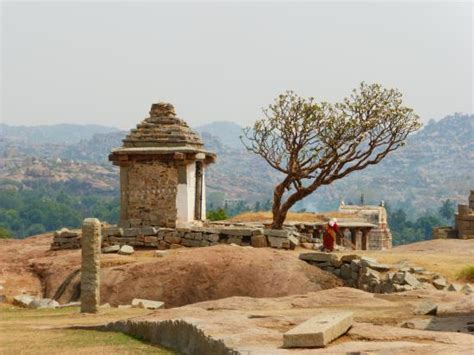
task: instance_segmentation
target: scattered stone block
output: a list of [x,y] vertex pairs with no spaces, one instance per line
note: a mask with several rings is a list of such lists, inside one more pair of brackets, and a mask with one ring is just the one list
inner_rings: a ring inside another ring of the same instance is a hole
[[345,263],[341,266],[340,270],[341,272],[340,276],[345,280],[347,280],[351,279],[352,275],[352,271],[350,265]]
[[253,235],[251,238],[251,246],[256,248],[267,247],[268,247],[268,242],[266,236],[262,234],[258,235]]
[[391,268],[391,266],[386,264],[374,263],[373,263],[369,265],[370,268],[375,270],[378,271],[385,272],[390,270]]
[[447,283],[446,279],[442,277],[438,277],[433,280],[432,283],[438,290],[441,290],[447,287]]
[[359,272],[360,268],[361,268],[360,261],[361,260],[352,260],[350,264],[351,266],[351,270],[354,272]]
[[290,249],[296,249],[294,248],[300,244],[300,243],[298,238],[292,235],[291,234],[288,238],[288,240],[290,244]]
[[451,283],[447,288],[448,291],[454,291],[456,292],[461,291],[462,287],[461,285],[453,283]]
[[31,302],[34,302],[32,301],[36,298],[30,295],[22,294],[23,295],[18,295],[13,297],[13,304],[22,307],[28,307]]
[[114,245],[110,246],[102,248],[102,253],[116,253],[120,250],[120,246],[118,245]]
[[354,260],[360,260],[360,256],[355,254],[350,254],[348,255],[344,255],[341,257],[341,261],[344,263],[348,263],[349,264]]
[[132,300],[132,302],[131,306],[135,308],[157,309],[159,309],[163,307],[164,306],[164,302],[150,300],[144,299],[139,299],[137,298]]
[[436,315],[437,313],[438,307],[439,306],[429,301],[419,304],[415,311],[415,314],[418,315]]
[[134,248],[132,246],[128,245],[123,245],[118,252],[118,254],[123,255],[130,255],[134,253]]
[[314,249],[314,245],[313,243],[303,242],[302,244],[301,242],[301,247],[305,248],[306,249]]
[[472,294],[474,292],[474,288],[470,283],[466,284],[462,287],[461,291],[466,294]]
[[156,257],[163,257],[167,255],[167,251],[162,250],[158,250],[154,252],[153,256]]
[[363,255],[360,259],[360,265],[363,267],[369,267],[373,264],[377,264],[377,260],[364,256]]
[[324,347],[337,338],[346,333],[348,329],[352,326],[353,322],[352,312],[337,312],[333,313],[322,314],[312,318],[302,323],[294,328],[283,334],[283,343],[285,348],[301,348]]
[[420,286],[420,283],[416,277],[412,274],[408,272],[404,272],[404,284],[411,286],[414,288],[416,288]]
[[328,262],[332,264],[334,260],[338,260],[338,259],[337,255],[329,253],[319,252],[312,252],[310,253],[303,253],[299,255],[299,259],[306,261],[321,262]]
[[56,300],[46,298],[40,299],[35,298],[33,301],[28,304],[28,308],[37,309],[51,309],[56,308],[60,305],[59,304]]
[[70,238],[77,237],[79,233],[71,231],[67,228],[62,228],[61,230],[57,231],[54,233],[54,237],[66,238]]
[[425,269],[421,267],[411,267],[410,270],[410,272],[420,274],[426,271],[425,270]]
[[108,303],[107,303],[100,305],[99,308],[102,309],[107,309],[111,308],[111,305]]

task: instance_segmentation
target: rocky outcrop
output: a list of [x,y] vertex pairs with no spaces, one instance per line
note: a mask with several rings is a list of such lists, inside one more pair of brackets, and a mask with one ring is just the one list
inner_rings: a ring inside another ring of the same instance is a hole
[[417,267],[411,267],[406,264],[391,265],[378,263],[377,260],[370,258],[353,254],[340,257],[332,253],[316,252],[300,254],[299,258],[326,271],[330,272],[344,280],[345,286],[354,287],[372,293],[388,293],[408,291],[416,289],[435,289],[451,291],[459,291],[463,290],[466,294],[470,293],[471,288],[469,284],[464,285],[450,284],[441,276]]

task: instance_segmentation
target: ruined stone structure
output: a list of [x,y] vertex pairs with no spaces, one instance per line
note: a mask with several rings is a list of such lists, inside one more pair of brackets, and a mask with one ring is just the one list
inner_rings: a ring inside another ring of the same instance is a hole
[[449,238],[470,239],[474,239],[474,190],[471,190],[470,192],[468,204],[466,205],[462,204],[458,205],[458,211],[455,215],[455,227],[448,226],[444,227],[437,227],[433,228],[432,233],[432,239],[445,239]]
[[100,304],[100,265],[101,243],[101,225],[98,219],[92,218],[88,218],[83,221],[81,242],[82,248],[81,279],[81,313],[96,313]]
[[458,212],[455,216],[455,229],[457,230],[457,234],[460,239],[474,239],[474,190],[470,190],[468,205],[458,205]]
[[216,158],[215,154],[204,150],[201,138],[189,128],[186,122],[176,116],[174,108],[170,103],[157,103],[151,105],[150,116],[137,125],[137,129],[132,129],[123,142],[123,147],[113,150],[109,156],[114,165],[120,166],[120,183],[121,195],[120,226],[125,228],[145,226],[168,227],[174,228],[178,225],[205,219],[205,189],[204,172],[207,165],[214,162]]
[[[350,230],[352,243],[356,245],[355,249],[372,250],[382,250],[392,248],[392,236],[388,226],[387,213],[382,201],[379,206],[359,205],[345,205],[343,202],[339,207],[339,212],[349,215],[345,218],[341,218],[339,224],[343,227],[344,222],[350,224],[351,220],[354,225]],[[375,227],[368,230],[365,228],[357,227],[357,219],[360,219],[360,221],[372,224]]]

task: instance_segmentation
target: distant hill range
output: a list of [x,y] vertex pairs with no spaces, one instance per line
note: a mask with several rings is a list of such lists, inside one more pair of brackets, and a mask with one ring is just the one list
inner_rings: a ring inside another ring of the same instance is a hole
[[[381,200],[388,201],[390,205],[423,210],[438,207],[441,201],[448,199],[463,202],[467,197],[469,190],[474,188],[474,115],[455,114],[436,121],[432,120],[417,133],[408,138],[406,146],[393,153],[382,162],[318,190],[315,194],[298,204],[297,208],[312,210],[334,209],[340,201],[358,203],[362,194],[365,203],[377,203]],[[9,169],[18,168],[19,160],[34,156],[41,161],[73,161],[96,165],[111,172],[115,170],[107,160],[108,154],[112,148],[119,147],[126,133],[113,128],[98,126],[59,125],[31,127],[14,127],[1,125],[0,149],[3,159],[0,163],[0,177],[8,178]],[[241,127],[234,122],[216,122],[193,128],[202,135],[207,149],[217,152],[218,162],[209,168],[207,179],[208,193],[217,193],[227,199],[240,199],[248,201],[260,201],[271,198],[273,187],[281,177],[260,158],[246,151],[240,141]],[[106,189],[118,191],[118,178]],[[52,168],[60,171],[61,179],[65,179],[61,166],[57,164]],[[75,169],[69,168],[70,178],[74,179]],[[110,185],[110,175],[105,185]],[[17,170],[15,178],[21,177]],[[16,165],[11,164],[12,159],[16,161]],[[98,170],[92,167],[90,171]],[[93,180],[99,179],[94,175]]]
[[120,131],[117,128],[98,125],[61,124],[49,125],[27,126],[12,126],[5,124],[0,124],[0,140],[8,139],[9,141],[24,142],[27,144],[72,144],[84,139],[89,139],[95,134],[102,134]]

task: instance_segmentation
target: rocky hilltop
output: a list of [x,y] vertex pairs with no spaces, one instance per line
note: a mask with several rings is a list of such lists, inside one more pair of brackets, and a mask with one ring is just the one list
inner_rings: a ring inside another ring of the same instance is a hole
[[[313,210],[334,209],[340,200],[358,202],[362,193],[367,203],[375,203],[382,199],[394,205],[401,205],[423,210],[430,206],[437,206],[444,200],[462,201],[474,183],[474,115],[455,114],[436,121],[432,120],[417,133],[408,138],[406,146],[395,152],[379,165],[367,168],[329,186],[321,188],[315,195],[308,198],[297,207]],[[45,142],[27,134],[20,145],[18,139],[20,128],[9,127],[0,137],[0,178],[14,180],[31,186],[32,179],[40,178],[44,181],[71,181],[80,185],[92,181],[91,186],[114,193],[118,187],[118,179],[113,178],[117,172],[107,160],[107,156],[112,148],[120,146],[126,132],[111,129],[107,132],[90,130],[91,137],[59,141],[55,138]],[[239,143],[240,127],[233,122],[217,122],[195,128],[203,137],[207,149],[217,153],[218,161],[208,171],[207,182],[208,192],[221,192],[228,199],[242,199],[248,201],[261,201],[271,198],[273,186],[279,181],[279,175],[261,159],[248,151]],[[64,126],[50,126],[52,136],[61,136]],[[71,168],[70,161],[83,164],[78,168]]]

